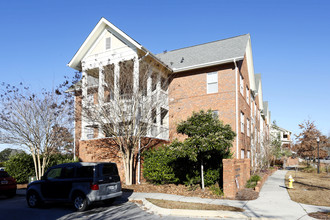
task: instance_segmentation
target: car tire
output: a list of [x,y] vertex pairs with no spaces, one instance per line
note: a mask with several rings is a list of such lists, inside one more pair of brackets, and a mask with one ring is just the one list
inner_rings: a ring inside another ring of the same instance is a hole
[[86,196],[81,193],[78,193],[74,195],[73,199],[73,203],[74,207],[78,212],[82,212],[86,210],[87,210],[88,206],[88,202]]
[[16,194],[16,190],[12,190],[7,193],[6,194],[7,197],[10,198],[14,197]]
[[107,205],[111,205],[116,199],[117,198],[113,198],[109,199],[103,200],[103,203]]
[[30,208],[35,208],[40,206],[41,204],[41,200],[38,194],[39,193],[34,192],[36,191],[30,191],[32,192],[28,192],[26,199],[27,199],[27,203]]

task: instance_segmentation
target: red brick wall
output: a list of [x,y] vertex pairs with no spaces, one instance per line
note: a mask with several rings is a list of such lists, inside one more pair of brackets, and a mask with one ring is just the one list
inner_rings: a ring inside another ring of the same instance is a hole
[[[125,183],[125,173],[123,161],[121,155],[119,148],[114,141],[110,138],[98,138],[100,139],[86,140],[81,140],[79,144],[79,159],[84,162],[115,162],[117,165],[120,177],[122,182]],[[157,147],[165,143],[163,140],[154,139],[150,140],[150,139],[141,140],[142,147],[148,143],[149,148]],[[135,169],[135,176],[133,176],[133,183],[136,183],[138,179],[137,156],[137,150],[136,148],[134,159],[133,169]],[[145,182],[143,175],[143,158],[141,158],[141,165],[140,174],[141,182]]]
[[74,152],[77,157],[79,158],[79,142],[81,138],[81,131],[82,127],[81,118],[82,100],[82,96],[80,95],[76,95],[75,98],[75,128],[74,132],[75,138],[75,152]]
[[[170,140],[177,138],[181,139],[185,138],[176,133],[176,129],[177,125],[180,121],[185,120],[190,116],[191,116],[193,111],[198,112],[201,110],[218,110],[219,114],[219,119],[225,123],[230,125],[233,131],[235,131],[235,110],[236,106],[235,97],[235,74],[234,63],[191,71],[182,72],[175,75],[169,86],[169,126]],[[207,94],[207,72],[218,71],[218,93]],[[234,152],[235,148],[231,150]]]
[[250,177],[250,159],[223,159],[223,190],[225,197],[230,198],[235,198],[236,194],[240,189],[244,188],[247,181]]
[[[243,95],[240,91],[240,81],[238,76],[238,80],[237,82],[238,94],[238,118],[239,123],[238,135],[237,133],[239,140],[239,148],[238,150],[239,158],[241,158],[241,150],[245,151],[244,155],[247,157],[247,151],[251,151],[251,140],[250,142],[251,134],[251,111],[250,102],[251,96],[249,93],[249,102],[246,101],[246,90],[247,86],[249,88],[249,92],[251,91],[249,78],[247,66],[247,61],[245,57],[244,60],[240,62],[239,63],[238,65],[240,74],[242,75],[244,84],[243,89]],[[245,113],[244,114],[244,133],[241,132],[241,121],[240,116],[241,118],[241,112]],[[250,136],[247,136],[247,119],[249,119],[250,129]]]

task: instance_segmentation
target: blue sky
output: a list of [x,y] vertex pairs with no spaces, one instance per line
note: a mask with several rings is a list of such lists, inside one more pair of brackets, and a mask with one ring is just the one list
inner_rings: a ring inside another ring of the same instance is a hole
[[111,1],[88,0],[20,1],[0,1],[0,26],[1,30],[0,39],[0,81],[16,84],[23,82],[30,85],[33,89],[52,88],[62,81],[64,75],[73,75],[74,71],[66,66],[101,17],[104,17],[152,52],[157,53],[222,39],[248,33],[251,34],[255,73],[262,73],[263,96],[264,100],[268,100],[272,116],[272,120],[276,120],[278,125],[295,133],[299,133],[298,124],[307,119],[314,120],[318,128],[326,135],[330,134],[330,71],[328,66],[330,58],[329,52],[330,48],[329,38],[330,32],[330,1],[324,0],[305,1],[301,0],[255,0],[217,0],[189,1],[185,0],[149,1],[142,0],[136,1]]

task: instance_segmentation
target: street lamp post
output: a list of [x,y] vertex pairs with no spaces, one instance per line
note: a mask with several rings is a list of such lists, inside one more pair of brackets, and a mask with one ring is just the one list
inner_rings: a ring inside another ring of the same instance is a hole
[[317,140],[317,154],[318,158],[317,171],[318,175],[320,172],[320,164],[319,149],[319,145],[320,139],[318,136],[316,140]]

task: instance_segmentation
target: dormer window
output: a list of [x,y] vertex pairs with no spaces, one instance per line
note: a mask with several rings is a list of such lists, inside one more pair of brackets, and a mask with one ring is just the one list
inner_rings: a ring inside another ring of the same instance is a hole
[[104,40],[106,40],[105,45],[106,50],[112,49],[111,48],[111,39],[112,38],[108,37]]

